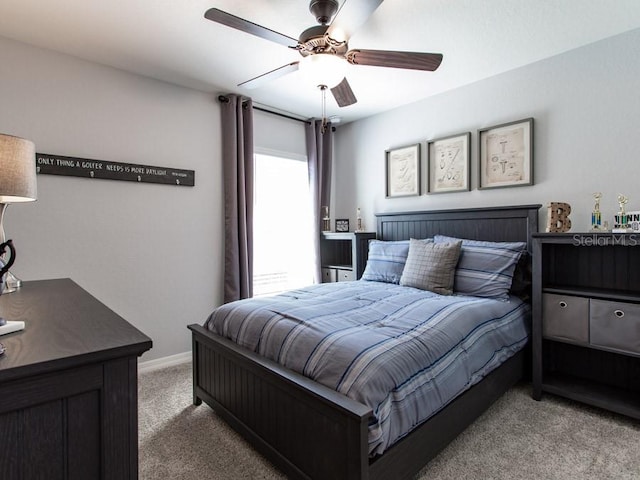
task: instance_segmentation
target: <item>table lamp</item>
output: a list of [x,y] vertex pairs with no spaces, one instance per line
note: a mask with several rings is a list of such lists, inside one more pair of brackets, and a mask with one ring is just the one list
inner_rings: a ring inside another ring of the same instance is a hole
[[[33,142],[15,136],[0,134],[0,244],[5,242],[6,238],[3,225],[4,215],[7,205],[13,203],[36,201],[37,195],[35,148]],[[11,272],[7,272],[4,282],[4,293],[10,293],[20,286],[21,281],[11,274]]]

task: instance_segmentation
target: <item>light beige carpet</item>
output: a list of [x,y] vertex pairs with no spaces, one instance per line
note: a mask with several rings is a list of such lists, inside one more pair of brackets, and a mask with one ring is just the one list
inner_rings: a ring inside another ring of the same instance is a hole
[[[500,479],[591,480],[616,479],[640,480],[640,423],[635,421],[548,395],[540,403],[531,399],[529,386],[521,385],[512,389],[422,470],[415,480],[479,480]],[[286,478],[253,449],[205,404],[195,408],[192,403],[191,363],[140,374],[139,416],[140,460],[140,480],[197,480],[280,479]]]

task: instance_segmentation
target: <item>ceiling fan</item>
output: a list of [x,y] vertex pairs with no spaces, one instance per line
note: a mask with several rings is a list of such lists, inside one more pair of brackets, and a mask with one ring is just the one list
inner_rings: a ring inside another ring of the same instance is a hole
[[[353,65],[364,65],[430,71],[435,71],[439,66],[443,58],[442,54],[434,53],[355,49],[349,50],[348,39],[373,13],[383,0],[344,0],[340,8],[337,0],[310,0],[309,10],[316,18],[319,24],[303,30],[298,40],[215,8],[210,8],[204,15],[207,19],[256,36],[268,40],[275,42],[296,50],[302,55],[302,60],[290,63],[243,82],[238,85],[249,88],[255,88],[284,75],[301,69],[313,67],[328,74],[331,69],[327,64],[331,63],[344,65],[345,61]],[[346,78],[341,73],[337,79],[318,85],[324,91],[329,87],[338,105],[343,107],[355,104],[357,100]],[[331,81],[335,84],[329,85]]]

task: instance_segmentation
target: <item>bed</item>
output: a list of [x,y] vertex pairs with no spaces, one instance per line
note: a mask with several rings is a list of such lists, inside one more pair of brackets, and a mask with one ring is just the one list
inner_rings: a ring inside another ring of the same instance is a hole
[[[372,412],[370,407],[242,347],[200,325],[190,325],[193,337],[193,399],[195,404],[206,403],[290,478],[344,479],[393,479],[411,478],[433,457],[482,413],[524,374],[526,362],[526,350],[521,350],[424,422],[390,446],[380,455],[370,455],[369,424]],[[377,214],[377,238],[384,241],[395,241],[444,235],[460,238],[498,242],[525,242],[530,248],[530,235],[537,231],[537,218],[540,205]]]

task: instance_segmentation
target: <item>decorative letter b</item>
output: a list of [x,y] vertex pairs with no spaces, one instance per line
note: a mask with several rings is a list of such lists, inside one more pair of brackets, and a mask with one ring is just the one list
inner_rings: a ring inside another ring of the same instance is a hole
[[551,202],[548,206],[548,221],[546,230],[547,232],[560,233],[569,231],[571,227],[571,221],[568,216],[571,212],[571,207],[568,203],[558,202]]

